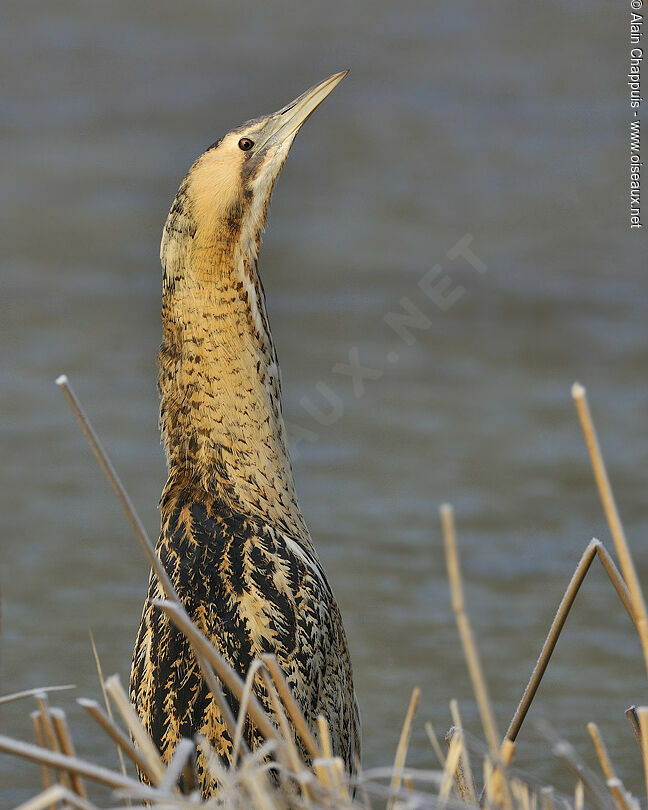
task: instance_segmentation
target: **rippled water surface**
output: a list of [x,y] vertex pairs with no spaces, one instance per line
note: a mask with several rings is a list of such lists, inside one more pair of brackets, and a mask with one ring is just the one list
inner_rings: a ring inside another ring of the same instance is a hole
[[[455,504],[469,609],[478,636],[500,730],[507,726],[570,574],[592,535],[610,544],[569,393],[574,378],[585,382],[639,573],[648,583],[648,436],[646,239],[627,227],[626,9],[599,2],[431,4],[368,2],[294,5],[281,1],[270,4],[7,2],[0,37],[3,74],[1,211],[2,255],[2,679],[0,694],[43,684],[75,683],[78,690],[55,698],[68,712],[80,747],[96,761],[113,765],[114,753],[73,702],[76,695],[99,695],[87,630],[95,636],[105,672],[126,676],[148,576],[145,560],[53,381],[62,370],[69,374],[152,534],[157,533],[157,500],[166,474],[156,424],[155,354],[160,337],[158,238],[172,197],[192,158],[234,124],[279,107],[318,79],[349,66],[352,72],[301,132],[277,188],[260,259],[283,376],[286,416],[300,440],[294,466],[302,505],[345,618],[364,721],[365,765],[390,762],[412,686],[424,689],[410,762],[421,767],[434,763],[422,729],[427,718],[442,732],[450,725],[447,701],[457,696],[468,728],[477,736],[478,720],[450,609],[437,511],[445,499]],[[639,646],[609,582],[594,565],[520,738],[518,765],[541,778],[571,784],[532,724],[542,715],[594,764],[584,723],[597,718],[620,771],[637,793],[642,783],[637,754],[623,711],[647,698]],[[37,792],[38,768],[0,756],[0,804],[7,808]],[[448,277],[446,295],[461,285],[464,294],[444,310],[423,294],[418,283],[436,263]],[[423,313],[408,345],[384,320],[405,298]],[[0,731],[31,739],[28,702],[1,707]],[[351,352],[376,373],[354,392],[351,377],[333,371]],[[452,250],[467,233],[480,264]]]

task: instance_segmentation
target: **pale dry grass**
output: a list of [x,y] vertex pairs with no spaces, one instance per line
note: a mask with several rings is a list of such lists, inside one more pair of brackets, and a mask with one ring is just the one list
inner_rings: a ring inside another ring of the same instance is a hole
[[[226,768],[204,737],[180,742],[169,765],[164,763],[141,723],[117,676],[104,679],[94,644],[93,649],[105,701],[105,710],[95,701],[82,698],[77,700],[119,750],[120,769],[112,770],[94,764],[78,755],[62,708],[50,706],[49,694],[66,687],[48,687],[0,697],[0,703],[33,697],[37,708],[31,715],[37,745],[0,735],[0,750],[40,764],[42,790],[17,810],[98,809],[88,795],[86,782],[110,786],[115,808],[174,810],[199,807],[232,810],[347,810],[386,805],[389,810],[461,807],[501,808],[505,810],[581,810],[586,807],[640,810],[640,801],[628,792],[619,778],[596,723],[587,725],[601,768],[601,777],[588,771],[571,746],[545,730],[554,752],[575,775],[573,798],[558,797],[550,786],[536,790],[510,771],[518,736],[576,596],[595,557],[599,559],[637,631],[648,670],[648,628],[645,601],[606,472],[583,387],[575,383],[572,391],[602,502],[614,542],[620,569],[599,540],[588,543],[564,594],[536,664],[503,740],[499,738],[476,643],[464,603],[462,577],[452,508],[445,503],[440,511],[453,608],[486,740],[478,762],[473,745],[469,752],[457,702],[450,702],[453,724],[446,736],[445,753],[429,721],[424,725],[440,768],[426,771],[408,768],[406,762],[411,733],[420,696],[418,687],[412,693],[392,767],[346,775],[342,761],[332,755],[327,722],[321,716],[315,730],[308,727],[273,655],[255,662],[245,682],[227,663],[190,620],[156,554],[143,525],[65,376],[57,380],[115,491],[160,582],[166,598],[156,603],[188,638],[204,677],[221,708],[236,750],[233,767]],[[630,707],[626,713],[642,754],[648,795],[648,706]],[[194,761],[197,748],[206,754],[207,767],[221,787],[210,799],[202,799],[195,789]],[[248,717],[264,733],[265,744],[250,752],[241,732]],[[271,699],[278,725],[266,714],[251,689],[256,678],[261,679]],[[231,691],[240,706],[238,717],[234,717],[222,689]],[[146,775],[149,785],[138,781],[136,769]],[[306,763],[299,752],[306,749],[312,762]]]

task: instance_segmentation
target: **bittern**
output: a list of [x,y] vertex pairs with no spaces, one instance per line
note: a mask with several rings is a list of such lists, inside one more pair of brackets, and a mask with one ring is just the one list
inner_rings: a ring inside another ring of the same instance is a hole
[[[253,660],[266,652],[274,653],[296,701],[313,730],[319,713],[328,721],[334,755],[341,757],[351,772],[359,752],[359,722],[347,642],[340,615],[298,503],[282,414],[280,376],[256,260],[273,187],[302,124],[346,75],[345,71],[323,80],[276,113],[253,119],[229,132],[197,159],[180,185],[164,228],[160,250],[163,269],[163,340],[159,354],[160,423],[169,474],[161,499],[161,531],[156,550],[192,620],[240,675],[245,675]],[[132,664],[130,695],[149,733],[168,763],[180,738],[203,734],[225,763],[230,761],[232,740],[217,705],[204,682],[187,640],[150,601],[164,597],[156,578],[151,576]],[[204,796],[215,789],[199,753],[196,767]],[[262,741],[258,729],[248,720],[245,735],[251,749]],[[272,717],[273,708],[262,684],[255,682],[255,693]],[[232,695],[225,692],[234,713],[239,709]]]

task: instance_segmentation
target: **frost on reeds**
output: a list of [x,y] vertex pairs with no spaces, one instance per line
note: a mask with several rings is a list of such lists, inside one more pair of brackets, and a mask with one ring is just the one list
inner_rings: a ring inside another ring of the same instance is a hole
[[[204,737],[182,740],[169,763],[164,762],[140,721],[117,675],[104,680],[93,644],[105,705],[81,697],[78,701],[118,750],[120,767],[113,770],[93,764],[77,753],[63,710],[49,704],[52,692],[70,687],[45,687],[0,697],[0,703],[32,697],[37,705],[31,715],[36,745],[0,735],[0,750],[40,764],[42,789],[18,810],[97,810],[86,789],[92,782],[112,787],[113,808],[176,810],[192,807],[259,810],[312,810],[383,807],[393,810],[469,807],[509,810],[581,810],[586,807],[639,810],[640,804],[621,783],[596,723],[586,724],[602,771],[600,776],[589,771],[568,743],[555,737],[549,726],[544,731],[554,753],[575,775],[573,797],[558,796],[551,787],[530,786],[512,771],[517,738],[577,594],[594,559],[598,558],[638,633],[648,674],[648,624],[645,602],[600,451],[584,388],[576,383],[572,391],[606,518],[609,524],[619,567],[602,543],[594,538],[586,547],[563,596],[535,666],[503,740],[499,736],[477,648],[466,609],[452,507],[444,503],[440,510],[452,604],[486,742],[477,760],[474,746],[467,746],[457,701],[451,701],[452,726],[445,737],[445,751],[429,722],[424,724],[438,768],[420,771],[407,767],[408,746],[421,690],[413,691],[392,766],[363,772],[359,763],[354,777],[345,772],[342,760],[332,755],[327,721],[320,716],[316,729],[309,728],[273,655],[254,662],[245,680],[234,671],[189,618],[153,548],[148,535],[65,376],[57,380],[126,513],[166,596],[156,604],[187,637],[207,684],[219,706],[233,743],[233,765],[226,768]],[[626,712],[643,761],[648,795],[648,706],[630,707]],[[220,790],[206,800],[198,794],[194,764],[199,749]],[[261,731],[266,743],[250,752],[242,732],[248,718]],[[268,715],[254,695],[253,684],[262,684],[271,700],[274,717]],[[239,708],[235,717],[224,692],[232,693]],[[139,782],[138,771],[148,783]]]

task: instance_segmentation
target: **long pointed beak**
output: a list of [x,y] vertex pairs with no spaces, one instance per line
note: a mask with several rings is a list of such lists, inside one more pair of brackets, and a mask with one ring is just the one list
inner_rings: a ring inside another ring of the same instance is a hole
[[268,140],[283,142],[297,131],[323,101],[335,88],[350,71],[346,70],[335,74],[320,82],[304,92],[299,97],[271,116],[276,126],[273,130]]

